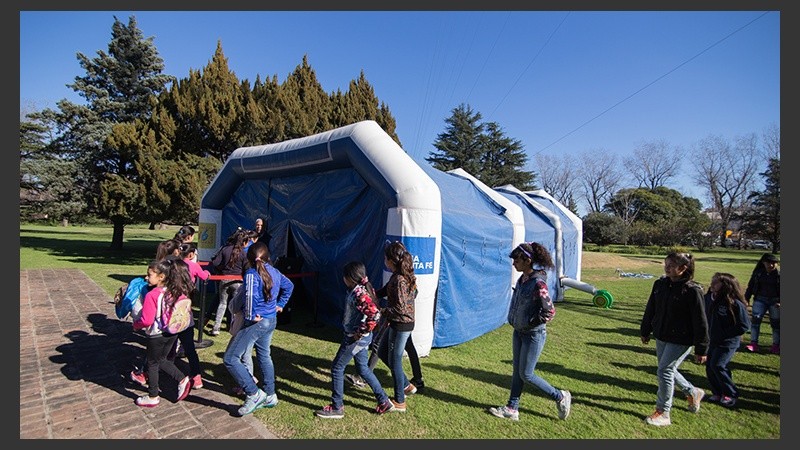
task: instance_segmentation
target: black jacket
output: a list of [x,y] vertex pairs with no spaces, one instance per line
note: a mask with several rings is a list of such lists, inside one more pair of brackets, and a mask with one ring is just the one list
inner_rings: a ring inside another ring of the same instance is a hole
[[667,276],[663,276],[654,282],[653,287],[644,312],[640,328],[641,337],[649,337],[651,332],[656,339],[666,342],[684,345],[694,345],[694,355],[706,355],[709,343],[708,324],[705,311],[704,294],[700,285],[693,281],[686,280],[672,281]]

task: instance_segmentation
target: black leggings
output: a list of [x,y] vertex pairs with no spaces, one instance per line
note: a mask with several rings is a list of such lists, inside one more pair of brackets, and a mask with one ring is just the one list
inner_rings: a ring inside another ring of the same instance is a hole
[[[369,369],[373,371],[379,358],[388,367],[390,367],[388,361],[388,322],[382,320],[378,325],[377,330],[373,336],[373,341],[370,346],[371,352],[368,362]],[[405,346],[405,350],[408,355],[412,370],[412,375],[414,380],[423,380],[422,372],[418,354],[414,345],[412,337],[410,335]]]

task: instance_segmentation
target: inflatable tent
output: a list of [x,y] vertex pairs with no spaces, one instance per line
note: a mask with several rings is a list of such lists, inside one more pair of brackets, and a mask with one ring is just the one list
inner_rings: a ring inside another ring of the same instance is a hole
[[[516,274],[507,255],[526,233],[520,221],[523,215],[521,208],[462,171],[444,172],[417,164],[373,121],[364,121],[315,135],[274,144],[235,149],[204,193],[201,202],[198,245],[199,259],[207,261],[237,227],[251,227],[257,217],[266,217],[273,262],[280,256],[302,258],[302,272],[317,272],[318,295],[315,299],[315,319],[332,326],[340,326],[346,290],[340,272],[346,262],[358,259],[366,264],[369,277],[378,288],[391,276],[383,264],[383,247],[387,241],[401,240],[413,255],[419,291],[416,301],[416,322],[413,337],[419,353],[425,357],[432,347],[446,347],[468,341],[504,325]],[[311,288],[312,279],[294,279]]]

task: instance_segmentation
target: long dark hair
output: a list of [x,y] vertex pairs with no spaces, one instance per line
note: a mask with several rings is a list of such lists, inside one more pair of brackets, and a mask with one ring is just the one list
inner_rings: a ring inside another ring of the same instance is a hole
[[515,259],[521,257],[532,261],[532,265],[536,264],[546,269],[551,269],[555,267],[551,254],[544,246],[536,242],[523,242],[516,247],[510,252],[509,257]]
[[188,265],[179,256],[170,255],[160,260],[155,260],[150,263],[148,268],[154,270],[156,273],[165,275],[165,282],[166,294],[164,300],[164,304],[166,308],[171,310],[174,306],[175,301],[184,296],[191,296],[195,288],[195,284],[192,282]]
[[735,311],[732,305],[737,301],[746,306],[746,303],[741,285],[734,275],[729,273],[717,272],[712,276],[711,283],[713,285],[715,280],[720,282],[719,290],[713,294],[713,302],[716,304],[721,304],[726,306],[729,312],[729,316],[737,323],[742,319],[737,315],[738,307]]
[[185,242],[187,238],[192,237],[195,233],[195,229],[190,225],[184,225],[178,230],[173,238],[181,242]]
[[247,258],[249,266],[256,269],[262,279],[263,285],[263,291],[265,299],[269,300],[271,296],[271,292],[273,285],[273,281],[272,277],[265,266],[270,262],[270,254],[269,249],[266,243],[256,241],[247,249]]
[[402,242],[396,241],[387,244],[384,248],[385,257],[394,264],[394,273],[405,278],[408,283],[411,290],[416,289],[416,278],[413,265],[413,258]]
[[368,278],[366,272],[366,267],[362,262],[356,261],[350,261],[343,268],[343,276],[352,282],[356,286],[362,285],[373,300],[376,298],[375,290]]

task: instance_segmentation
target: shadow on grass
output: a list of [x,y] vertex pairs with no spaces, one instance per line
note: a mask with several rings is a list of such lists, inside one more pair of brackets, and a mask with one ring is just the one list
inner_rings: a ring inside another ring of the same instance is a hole
[[[110,242],[100,242],[94,239],[83,240],[79,239],[67,239],[21,236],[20,241],[20,248],[29,248],[47,253],[48,255],[78,264],[96,264],[130,266],[146,266],[155,256],[157,244],[150,240],[136,240],[126,241],[124,248],[120,250],[110,250]],[[64,231],[59,230],[58,235],[68,234]]]

